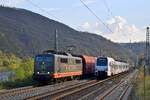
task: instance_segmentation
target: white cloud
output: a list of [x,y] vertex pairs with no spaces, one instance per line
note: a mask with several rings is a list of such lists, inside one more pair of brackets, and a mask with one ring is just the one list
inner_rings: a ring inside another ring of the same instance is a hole
[[88,29],[92,26],[87,22],[85,22],[82,27],[85,29]]
[[8,6],[11,7],[15,7],[21,3],[25,1],[26,0],[0,0],[0,5]]
[[86,31],[98,34],[103,36],[113,41],[118,42],[129,42],[130,40],[135,42],[136,41],[144,41],[145,39],[145,30],[142,28],[138,28],[136,25],[128,23],[128,21],[124,18],[120,16],[115,16],[115,17],[107,21],[106,22],[106,23],[113,32],[114,33],[112,33],[106,29],[103,25],[97,22],[93,23],[86,22],[79,26],[78,29],[81,31]]
[[77,28],[77,29],[81,31],[85,31],[93,33],[100,34],[101,32],[101,28],[100,30],[101,26],[100,24],[96,22],[97,23],[84,22],[86,23],[84,23]]
[[[97,2],[97,0],[81,0],[87,5],[89,5]],[[77,2],[79,3],[73,4],[73,7],[79,7],[83,5],[81,2]]]

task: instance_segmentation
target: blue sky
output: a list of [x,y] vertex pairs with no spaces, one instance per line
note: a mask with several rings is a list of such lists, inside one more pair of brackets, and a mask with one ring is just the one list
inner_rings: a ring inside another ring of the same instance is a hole
[[[110,27],[113,32],[114,33],[110,33],[85,7],[81,4],[80,0],[29,0],[32,1],[26,0],[1,0],[0,3],[5,5],[19,7],[19,8],[23,8],[39,13],[52,19],[57,20],[72,27],[73,28],[82,31],[87,31],[101,35],[113,41],[118,42],[127,42],[131,40],[134,41],[144,41],[145,37],[145,30],[146,26],[149,26],[150,18],[149,8],[150,9],[149,3],[150,5],[150,0],[83,0],[88,6],[90,8]],[[32,3],[31,2],[35,4],[39,6],[41,8],[50,13],[48,14],[47,14],[31,4]],[[58,17],[56,19],[52,16],[54,16]],[[109,11],[107,10],[110,9]]]

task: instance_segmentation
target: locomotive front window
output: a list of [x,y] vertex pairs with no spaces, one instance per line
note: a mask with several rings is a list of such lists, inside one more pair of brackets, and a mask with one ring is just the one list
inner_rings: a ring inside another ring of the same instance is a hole
[[37,58],[36,56],[36,61],[43,61],[43,57],[39,56]]
[[53,61],[52,57],[48,56],[50,57],[45,57],[45,62],[52,62]]
[[107,58],[98,58],[97,61],[97,65],[100,66],[107,66]]
[[39,67],[43,66],[43,65],[47,67],[49,67],[53,65],[53,57],[49,55],[40,55],[35,58],[36,66]]
[[51,56],[37,56],[36,59],[36,61],[43,62],[41,61],[52,62],[52,60],[53,60]]

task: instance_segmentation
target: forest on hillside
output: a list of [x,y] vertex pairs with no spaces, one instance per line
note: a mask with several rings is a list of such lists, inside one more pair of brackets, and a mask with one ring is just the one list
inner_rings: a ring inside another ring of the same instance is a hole
[[115,43],[99,35],[98,35],[91,33],[85,32],[81,32],[71,28],[68,26],[64,24],[50,19],[41,15],[24,9],[14,8],[4,7],[0,7],[0,50],[6,53],[12,53],[18,56],[23,58],[26,57],[32,57],[38,53],[40,53],[45,50],[50,49],[54,49],[54,45],[55,41],[54,37],[55,35],[55,31],[57,28],[58,40],[58,47],[59,51],[66,51],[68,47],[73,45],[75,48],[72,49],[71,53],[78,54],[82,54],[94,56],[99,56],[103,55],[112,57],[116,59],[130,61],[135,59],[135,53],[128,49],[121,46],[117,43]]

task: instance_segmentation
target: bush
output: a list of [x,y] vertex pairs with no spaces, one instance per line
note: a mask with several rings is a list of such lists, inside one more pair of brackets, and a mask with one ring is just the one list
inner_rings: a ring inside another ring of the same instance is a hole
[[0,50],[0,71],[10,71],[15,72],[15,75],[10,78],[9,82],[6,82],[0,83],[0,89],[3,88],[15,87],[20,86],[24,86],[26,84],[32,84],[32,78],[33,70],[34,62],[33,58],[26,58],[22,59],[12,54],[10,54],[2,53]]
[[25,77],[25,72],[23,68],[24,67],[20,67],[15,70],[16,76],[16,78],[14,79],[19,80],[23,80]]
[[34,60],[30,58],[26,59],[25,62],[24,60],[20,66],[23,67],[23,68],[25,72],[25,75],[24,73],[25,77],[31,77],[33,73],[33,71],[34,67],[33,69],[34,64]]

